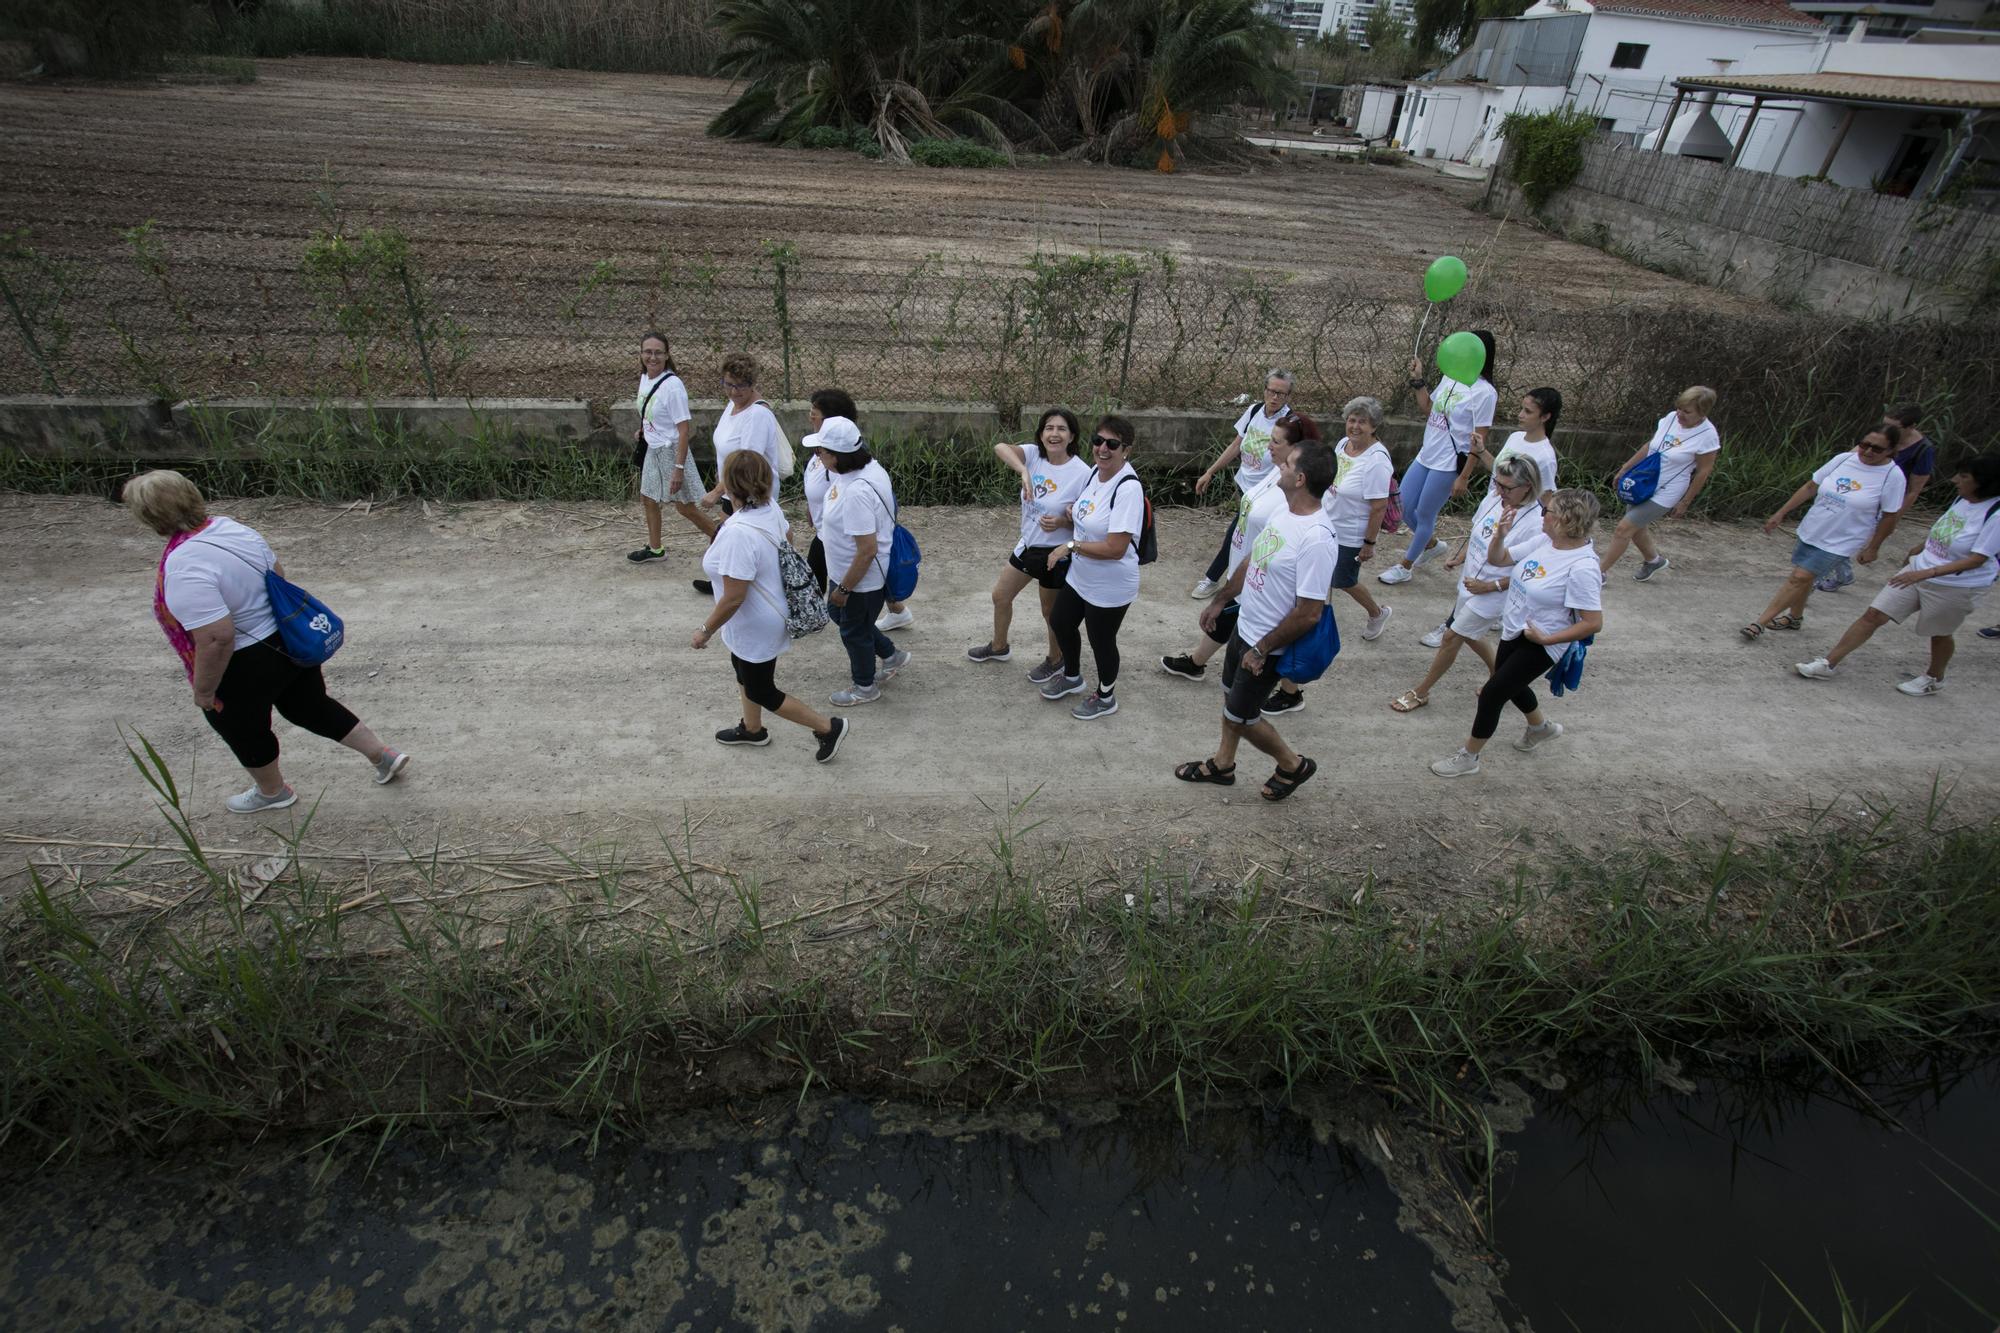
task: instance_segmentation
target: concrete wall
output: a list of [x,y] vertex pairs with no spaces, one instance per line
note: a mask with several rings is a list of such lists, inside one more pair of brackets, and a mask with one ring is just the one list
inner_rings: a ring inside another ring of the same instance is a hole
[[[1962,306],[1963,296],[1950,290],[1739,231],[1709,225],[1609,196],[1573,187],[1557,193],[1540,215],[1571,238],[1601,247],[1644,265],[1759,298],[1801,304],[1825,313],[1857,318],[1926,316],[1948,317]],[[1512,207],[1531,213],[1517,186],[1503,176],[1495,185],[1489,207],[1498,213]]]
[[[164,404],[137,399],[62,399],[18,397],[0,399],[0,447],[37,455],[91,453],[158,462],[197,458],[205,452],[192,404],[178,404],[171,414]],[[1042,409],[1030,407],[1004,428],[991,409],[963,403],[871,404],[861,424],[871,435],[916,435],[936,441],[940,447],[984,453],[996,440],[1022,441],[1031,438]],[[546,404],[547,411],[529,412],[514,400],[476,400],[458,405],[466,431],[432,421],[435,436],[445,443],[471,435],[470,425],[508,415],[520,425],[514,444],[565,442],[620,452],[629,449],[637,420],[630,406],[613,409],[611,427],[580,434],[575,429],[583,404]],[[1141,469],[1181,470],[1207,463],[1228,441],[1237,408],[1210,414],[1165,410],[1135,410],[1124,413],[1137,429]],[[1557,441],[1565,460],[1608,468],[1625,459],[1651,429],[1651,422],[1613,429],[1564,426]],[[711,428],[723,405],[718,399],[691,403],[693,453],[704,463],[713,463]],[[1414,455],[1423,431],[1421,419],[1390,417],[1382,434],[1401,465]],[[273,401],[204,404],[204,409],[224,412],[240,425],[252,427],[271,418]],[[795,444],[803,437],[807,403],[781,402],[773,404]],[[321,419],[297,403],[279,399],[277,414],[316,424]],[[1495,425],[1500,439],[1511,428],[1512,410],[1502,410]],[[339,414],[358,426],[366,426],[365,412],[351,408]]]
[[259,398],[176,403],[171,410],[174,427],[184,434],[195,432],[197,415],[206,414],[225,419],[234,429],[254,431],[275,420],[288,427],[309,426],[331,418],[362,428],[374,422],[414,431],[443,432],[461,436],[524,437],[539,439],[581,439],[592,431],[588,404],[581,400],[498,399],[467,400],[385,399],[371,403],[360,399]]

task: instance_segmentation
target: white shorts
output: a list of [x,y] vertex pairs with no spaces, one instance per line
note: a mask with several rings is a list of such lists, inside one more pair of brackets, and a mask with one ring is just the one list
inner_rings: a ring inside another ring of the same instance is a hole
[[1481,638],[1499,627],[1501,616],[1497,608],[1491,615],[1484,614],[1473,606],[1478,596],[1467,592],[1461,579],[1458,588],[1458,597],[1451,615],[1450,627],[1452,632],[1468,640]]
[[675,446],[648,447],[641,477],[641,495],[658,503],[698,503],[706,492],[691,450],[679,487],[671,488]]
[[1969,616],[1987,589],[1938,585],[1934,580],[1927,580],[1910,587],[1884,586],[1870,606],[1900,625],[1915,612],[1914,631],[1923,637],[1946,637],[1954,634]]

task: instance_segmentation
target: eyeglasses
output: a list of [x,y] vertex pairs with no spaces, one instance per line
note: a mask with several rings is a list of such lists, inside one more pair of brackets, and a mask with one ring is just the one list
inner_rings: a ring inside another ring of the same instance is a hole
[[721,380],[721,385],[725,390],[734,391],[750,387],[752,386],[734,381],[726,377]]
[[1880,453],[1884,454],[1892,452],[1892,446],[1885,444],[1877,445],[1864,442],[1858,446],[1859,452],[1870,453]]
[[1110,449],[1123,449],[1127,447],[1124,441],[1113,437],[1107,437],[1099,435],[1094,437],[1094,444],[1098,447]]

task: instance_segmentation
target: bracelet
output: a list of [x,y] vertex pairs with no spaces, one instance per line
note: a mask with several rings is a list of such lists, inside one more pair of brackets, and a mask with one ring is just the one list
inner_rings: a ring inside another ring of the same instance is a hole
[[1371,537],[1364,537],[1362,544],[1364,546],[1368,546],[1377,544],[1375,538]]
[[1413,377],[1406,382],[1410,388],[1421,390],[1427,388],[1427,381]]

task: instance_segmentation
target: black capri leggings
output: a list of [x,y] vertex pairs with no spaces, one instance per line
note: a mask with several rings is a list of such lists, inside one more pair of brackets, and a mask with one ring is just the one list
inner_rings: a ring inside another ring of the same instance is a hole
[[1539,705],[1531,683],[1550,669],[1554,662],[1546,648],[1520,635],[1499,643],[1494,670],[1479,692],[1477,710],[1471,733],[1472,737],[1483,741],[1494,736],[1504,704],[1511,702],[1524,714],[1532,713]]
[[816,535],[811,542],[807,556],[808,564],[819,592],[823,597],[827,592],[829,579],[823,541]]
[[775,686],[775,658],[762,662],[749,662],[732,653],[730,659],[737,680],[746,698],[752,703],[763,709],[775,712],[785,704],[787,696]]
[[1066,677],[1080,677],[1082,638],[1079,627],[1087,630],[1098,673],[1099,688],[1108,690],[1116,684],[1120,663],[1116,635],[1130,606],[1098,607],[1088,602],[1066,583],[1058,596],[1049,621],[1063,655],[1063,669]]
[[273,638],[235,650],[215,691],[221,712],[203,710],[203,716],[244,767],[251,770],[271,764],[279,757],[280,745],[270,725],[272,708],[295,726],[338,742],[360,725],[356,716],[328,695],[320,667],[301,667],[285,656]]

